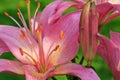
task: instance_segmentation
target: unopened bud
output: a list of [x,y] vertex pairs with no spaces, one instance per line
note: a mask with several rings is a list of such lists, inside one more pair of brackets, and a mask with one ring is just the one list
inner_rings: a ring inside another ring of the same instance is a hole
[[96,53],[97,47],[97,40],[98,26],[98,17],[95,4],[92,0],[90,1],[88,1],[85,5],[82,12],[80,22],[80,43],[81,45],[84,58],[87,62],[89,67],[90,65],[91,67],[91,63]]

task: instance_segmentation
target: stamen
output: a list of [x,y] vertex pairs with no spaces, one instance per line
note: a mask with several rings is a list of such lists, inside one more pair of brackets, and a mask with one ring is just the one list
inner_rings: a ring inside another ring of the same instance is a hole
[[22,48],[19,48],[19,50],[22,56],[23,56],[24,53],[23,52]]
[[39,2],[35,12],[34,17],[33,28],[32,32],[33,31],[34,33],[35,29],[35,21],[38,11],[40,7],[40,3]]
[[22,28],[20,24],[11,16],[6,12],[5,11],[5,15],[11,19],[13,21],[21,28]]
[[[28,45],[31,50],[31,56],[32,55],[35,57],[33,58],[38,58],[37,53],[35,47],[33,47],[32,43],[28,37],[22,29],[21,32],[20,36],[21,38],[26,40],[30,45]],[[32,53],[34,50],[34,54],[33,55]],[[21,51],[22,53],[22,50]]]
[[21,19],[21,17],[20,12],[17,12],[18,18]]
[[[23,30],[21,30],[21,32],[20,36],[23,40],[25,38],[30,45],[31,51],[32,53],[32,49],[33,49],[35,53],[37,52],[36,51],[34,47],[33,48],[32,43],[29,38],[28,38]],[[37,55],[38,54],[36,54],[36,55]]]
[[[53,52],[58,50],[59,48],[60,50],[60,45],[56,45],[54,49],[51,51],[50,52],[51,48],[49,48],[48,54],[47,58],[49,58],[51,54],[52,56]],[[51,47],[52,47],[52,46],[51,45]]]
[[36,64],[34,65],[39,65],[37,63],[39,62],[35,62],[37,61],[30,55],[26,52],[22,50],[24,49],[20,48],[19,49],[19,50],[22,56],[25,54]]
[[61,46],[58,45],[52,50],[55,51]]
[[23,16],[21,11],[17,6],[18,12],[19,13],[17,13],[19,18],[21,21],[26,30],[28,30],[27,25]]
[[60,40],[64,39],[63,38],[64,33],[62,29],[60,32]]
[[27,8],[28,16],[29,26],[32,33],[31,21],[30,23],[31,16],[30,11],[30,0],[26,0]]
[[57,46],[49,53],[51,54],[55,51],[56,51],[61,47],[59,45],[55,45]]
[[5,13],[5,14],[8,18],[10,15],[6,12]]
[[[29,31],[26,24],[23,16],[19,8],[18,9],[19,13],[18,11],[18,16],[23,24],[25,28],[27,31],[25,32],[29,32]],[[32,46],[31,42],[32,43],[29,38],[25,36],[25,34],[23,30],[21,33],[22,34],[21,37],[24,38],[26,37],[27,41],[29,42],[32,49],[33,48],[34,50],[36,53],[35,49],[32,47]]]
[[27,55],[27,59],[32,60],[32,61],[35,65],[40,72],[42,68],[43,67],[41,67],[39,62],[38,62],[30,55],[26,52],[22,50],[24,49],[20,48],[19,47],[20,54],[23,56],[25,53]]
[[39,9],[40,8],[40,4],[39,2],[37,8]]

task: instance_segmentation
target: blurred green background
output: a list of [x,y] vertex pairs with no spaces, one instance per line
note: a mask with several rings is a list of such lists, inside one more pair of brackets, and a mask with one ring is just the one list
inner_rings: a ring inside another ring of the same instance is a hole
[[[28,22],[27,16],[27,12],[26,7],[25,0],[0,0],[0,24],[11,25],[17,26],[16,25],[14,22],[4,15],[4,12],[7,12],[12,16],[19,22],[21,23],[17,16],[17,11],[16,6],[20,6],[19,7],[21,10],[24,16],[26,21]],[[98,75],[101,79],[102,80],[113,80],[113,78],[109,69],[105,62],[104,62],[102,58],[97,55],[96,56],[94,60],[92,65],[93,65]],[[109,37],[109,32],[110,30],[120,32],[120,17],[119,17],[117,18],[116,18],[104,26],[101,31],[101,34],[105,35]],[[0,80],[25,80],[25,77],[23,76],[21,76],[9,73],[0,73]],[[42,11],[44,7],[48,4],[54,0],[37,0],[40,2],[41,6],[40,10],[38,11]],[[37,4],[34,0],[31,0],[31,14],[33,15],[35,11]],[[13,59],[14,59],[14,56],[10,53],[5,53],[7,54],[2,54],[4,55],[0,56],[0,58]],[[58,77],[54,77],[57,78],[59,80],[67,80],[66,77],[67,76],[56,76]],[[76,61],[79,62],[81,58],[81,49],[80,49],[78,54],[78,58],[76,58]],[[51,78],[50,80],[52,80]]]

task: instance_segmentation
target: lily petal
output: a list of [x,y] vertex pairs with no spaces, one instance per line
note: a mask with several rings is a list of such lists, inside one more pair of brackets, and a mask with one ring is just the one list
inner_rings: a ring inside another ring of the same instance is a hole
[[[42,12],[40,18],[40,22],[42,25],[44,29],[43,30],[48,30],[49,27],[48,26],[49,26],[48,21],[49,19],[56,11],[57,6],[61,3],[61,0],[58,0],[52,3],[47,6],[46,7]],[[46,28],[47,26],[47,29]]]
[[120,12],[120,1],[119,4],[113,4],[114,8]]
[[[46,50],[45,55],[49,57],[50,60],[49,60],[51,64],[55,64],[54,65],[65,63],[69,61],[75,57],[77,53],[78,49],[78,40],[79,30],[78,32],[79,28],[78,30],[79,26],[79,21],[80,13],[79,11],[77,12],[78,11],[74,12],[63,17],[61,17],[61,18],[56,24],[52,26],[50,31],[46,34],[46,36],[43,41],[43,45],[44,43],[43,48],[45,52]],[[58,46],[59,46],[58,48],[58,52],[57,50],[52,53],[49,53],[57,47]],[[49,49],[50,47],[50,51]],[[75,27],[77,28],[74,28]]]
[[111,39],[115,44],[116,46],[120,47],[120,33],[110,31],[112,32],[110,32],[111,38]]
[[118,4],[111,4],[107,2],[105,3],[104,3],[97,5],[97,9],[99,14],[99,28],[103,25],[104,25],[113,19],[119,16],[120,16],[120,5]]
[[[30,42],[31,40],[33,43],[32,44],[35,48],[37,44],[38,43],[34,43],[36,41],[32,40],[31,39],[33,38],[29,36],[31,35],[26,36],[30,39],[30,41],[27,40],[25,38],[24,33],[25,35],[27,34],[24,32],[25,33],[21,32],[21,28],[14,27],[12,26],[0,25],[0,38],[3,42],[4,40],[4,42],[8,47],[15,57],[24,63],[32,63],[26,58],[24,57],[26,56],[21,55],[20,51],[20,47],[21,48],[25,51],[29,53],[31,53],[28,51],[31,51],[31,47],[30,44],[31,46]],[[36,47],[35,49],[37,49]]]
[[22,67],[20,67],[24,65],[23,64],[17,61],[8,60],[2,59],[0,59],[0,72],[10,72],[15,73],[20,75],[24,75],[24,71]]
[[[61,16],[63,12],[67,9],[71,7],[75,7],[76,4],[72,2],[69,2],[65,1],[67,2],[62,2],[57,6],[56,11],[53,15],[53,16],[50,17],[48,21],[48,23],[52,24],[53,23],[57,21],[55,20],[58,20]],[[79,4],[79,7],[83,5],[84,4]]]
[[1,40],[0,41],[0,55],[5,52],[10,52],[10,51],[6,44]]
[[105,21],[103,20],[107,17],[105,16],[109,14],[108,13],[114,10],[114,8],[112,4],[108,3],[102,3],[104,4],[97,5],[97,10],[99,14],[99,24],[101,25],[105,25],[101,23],[104,23],[101,21]]
[[97,51],[100,56],[104,59],[110,68],[114,77],[115,77],[115,80],[119,80],[120,78],[120,52],[119,47],[117,47],[115,43],[111,40],[109,40],[103,36],[99,35],[99,37],[101,41],[100,45],[98,47],[98,51]]
[[102,22],[102,25],[106,24],[115,18],[119,16],[120,16],[120,12],[115,12],[112,14]]
[[51,73],[50,76],[57,75],[62,75],[67,74],[77,76],[83,80],[100,80],[96,73],[91,69],[90,68],[86,68],[80,65],[72,63],[68,63],[70,64],[66,64],[58,66],[54,71],[54,72]]

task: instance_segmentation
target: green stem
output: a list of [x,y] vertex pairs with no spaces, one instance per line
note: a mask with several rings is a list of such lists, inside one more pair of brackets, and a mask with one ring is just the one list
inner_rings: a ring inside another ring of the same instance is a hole
[[58,80],[54,77],[52,77],[52,80]]
[[82,65],[84,61],[84,56],[82,56],[82,57],[79,64],[81,64]]

